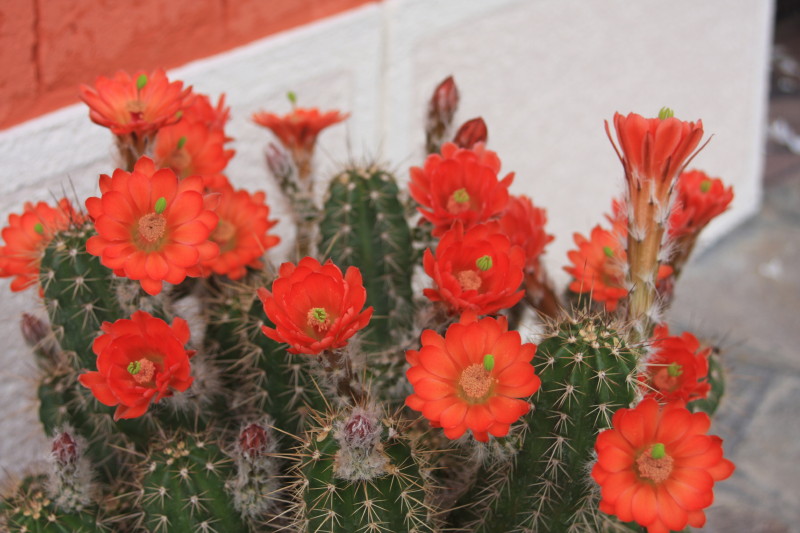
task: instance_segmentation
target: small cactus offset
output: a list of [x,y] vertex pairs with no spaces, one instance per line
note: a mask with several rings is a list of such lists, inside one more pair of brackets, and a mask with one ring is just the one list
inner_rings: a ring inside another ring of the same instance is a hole
[[[715,179],[681,168],[702,136],[702,124],[679,121],[668,110],[649,120],[634,114],[614,118],[629,195],[614,203],[610,231],[599,226],[570,253],[571,290],[591,312],[564,308],[550,283],[541,255],[553,237],[545,231],[546,212],[526,196],[512,194],[513,173],[502,174],[500,157],[486,146],[488,126],[478,116],[455,128],[459,94],[452,76],[437,87],[427,109],[426,159],[410,169],[407,193],[397,184],[405,181],[378,165],[349,166],[322,180],[313,163],[319,132],[348,118],[343,112],[299,108],[294,93],[287,116],[259,111],[252,119],[275,134],[265,157],[296,228],[282,258],[265,193],[237,189],[223,172],[233,154],[224,128],[231,110],[158,71],[118,75],[81,90],[95,122],[111,128],[124,166],[99,178],[99,196],[69,202],[26,204],[23,214],[10,216],[0,249],[0,276],[13,278],[11,290],[37,289],[42,308],[22,318],[22,331],[39,367],[38,409],[43,429],[53,443],[51,460],[27,472],[0,500],[0,527],[13,532],[224,533],[366,533],[679,531],[702,525],[713,484],[730,476],[734,468],[706,427],[725,390],[720,357],[690,333],[671,334],[662,319],[699,231],[729,204],[732,192]],[[99,101],[154,110],[131,122]],[[656,205],[644,202],[641,190],[649,190]],[[643,152],[652,165],[639,169]]]

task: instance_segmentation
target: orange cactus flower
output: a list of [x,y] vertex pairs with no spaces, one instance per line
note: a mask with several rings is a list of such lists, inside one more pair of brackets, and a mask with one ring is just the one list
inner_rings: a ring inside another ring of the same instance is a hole
[[714,218],[725,211],[733,200],[733,192],[732,187],[725,188],[724,183],[718,178],[711,178],[704,172],[697,170],[693,170],[682,173],[679,177],[677,183],[677,200],[669,221],[669,232],[671,237],[679,237],[698,233]]
[[208,95],[197,93],[192,93],[189,99],[189,104],[184,113],[183,118],[196,122],[200,122],[213,131],[224,131],[224,128],[230,118],[230,107],[225,105],[226,94],[222,94],[218,100],[217,105],[213,106]]
[[494,314],[503,309],[512,307],[521,299],[524,293],[520,288],[524,276],[525,254],[521,247],[512,245],[508,237],[502,233],[497,222],[478,225],[465,232],[459,221],[452,229],[444,234],[437,247],[435,257],[429,248],[424,253],[423,264],[425,271],[435,282],[436,289],[424,289],[424,294],[432,301],[442,301],[454,315],[471,310],[479,314]]
[[418,209],[422,216],[434,225],[433,236],[440,236],[454,225],[455,221],[460,221],[466,229],[498,216],[506,209],[509,197],[508,189],[515,175],[511,173],[501,180],[498,179],[501,163],[495,152],[486,149],[481,142],[471,149],[463,149],[452,143],[445,143],[441,149],[441,154],[432,154],[427,158],[423,167],[411,167],[410,195],[421,205]]
[[97,124],[109,128],[115,135],[124,135],[132,133],[139,135],[147,135],[153,133],[163,126],[177,122],[188,103],[191,88],[184,88],[181,81],[169,82],[164,70],[158,69],[150,73],[139,71],[132,76],[125,71],[118,71],[113,78],[97,77],[94,88],[84,85],[80,86],[80,98],[90,107],[90,119]]
[[704,509],[713,502],[713,483],[729,478],[734,469],[733,463],[723,457],[722,441],[719,437],[706,435],[710,425],[710,418],[704,413],[690,413],[681,403],[669,404],[662,409],[653,398],[643,400],[635,409],[619,409],[613,416],[613,428],[600,432],[595,445],[598,458],[591,475],[601,488],[600,510],[608,514],[615,515],[624,522],[634,521],[647,529],[648,533],[666,533],[683,530],[686,526],[701,527],[705,524]]
[[277,245],[280,241],[279,237],[267,233],[269,229],[277,224],[277,220],[269,220],[270,210],[265,202],[266,196],[264,192],[256,192],[252,194],[245,190],[235,190],[230,186],[215,189],[220,193],[220,201],[216,211],[220,221],[208,238],[219,246],[219,256],[207,262],[203,266],[220,275],[225,275],[234,280],[243,278],[247,271],[246,267],[261,268],[264,264],[259,260],[266,250]]
[[263,288],[258,291],[266,315],[275,327],[262,326],[263,333],[271,339],[289,344],[289,353],[316,355],[324,351],[344,347],[352,336],[367,325],[373,313],[373,307],[363,308],[367,298],[359,268],[349,267],[344,276],[339,268],[330,261],[323,264],[311,257],[304,257],[297,266],[288,262],[281,265],[278,277],[273,283],[271,292]]
[[44,202],[33,203],[25,203],[23,214],[9,214],[8,225],[2,231],[2,237],[5,245],[0,248],[0,277],[13,277],[10,287],[13,292],[21,291],[35,284],[38,280],[41,260],[49,243],[57,232],[66,229],[72,224],[80,224],[83,220],[82,215],[75,211],[67,198],[62,198],[54,208]]
[[171,325],[143,311],[137,311],[128,319],[121,319],[111,323],[105,321],[101,327],[104,334],[95,339],[92,349],[97,356],[97,371],[87,372],[79,376],[79,382],[91,390],[96,399],[103,404],[117,407],[114,416],[114,420],[140,417],[146,412],[150,404],[172,395],[175,391],[184,392],[192,383],[189,360],[195,352],[184,348],[190,337],[187,321],[176,317]]
[[86,200],[86,207],[95,224],[97,235],[87,239],[87,252],[101,258],[101,263],[114,270],[115,274],[140,281],[142,288],[150,295],[161,293],[163,280],[173,284],[181,283],[187,276],[197,277],[201,275],[200,265],[219,255],[218,245],[208,238],[217,225],[218,217],[213,210],[218,200],[217,195],[204,195],[203,180],[199,175],[180,180],[170,168],[157,170],[153,161],[143,156],[136,164],[132,173],[117,169],[112,176],[102,175],[99,182],[101,197],[92,197]]
[[154,158],[157,166],[164,168],[171,168],[181,179],[193,175],[213,175],[221,173],[235,153],[235,150],[226,150],[224,146],[226,139],[222,130],[214,129],[199,121],[191,120],[185,117],[179,123],[161,128],[156,136],[154,151]]
[[706,380],[709,369],[708,358],[712,348],[701,349],[701,345],[695,336],[686,331],[680,336],[670,336],[668,326],[663,324],[656,327],[651,342],[652,355],[647,359],[645,371],[639,378],[647,396],[651,396],[659,401],[668,402],[682,401],[687,402],[705,398],[710,390],[710,385]]
[[419,412],[436,427],[442,427],[447,438],[458,439],[469,429],[477,441],[487,442],[489,433],[497,438],[507,435],[511,425],[529,411],[528,397],[537,391],[541,383],[531,362],[536,350],[536,345],[529,343],[522,344],[520,334],[515,331],[509,331],[506,317],[476,319],[475,313],[464,313],[459,323],[450,326],[443,337],[433,330],[426,330],[422,333],[420,350],[407,350],[406,357],[411,367],[406,374],[415,392],[406,398],[406,405]]
[[548,243],[554,240],[554,236],[546,233],[545,226],[547,219],[546,211],[533,205],[531,199],[523,195],[517,196],[513,195],[509,197],[508,207],[499,220],[500,228],[510,238],[512,245],[518,245],[525,251],[526,261],[525,271],[530,273],[539,267],[539,258]]
[[[607,311],[611,312],[616,310],[619,301],[628,295],[624,270],[627,258],[620,236],[599,226],[593,227],[590,240],[578,233],[574,233],[574,240],[579,249],[568,251],[568,257],[573,265],[563,268],[574,278],[568,288],[577,293],[590,293],[592,300],[603,303]],[[657,279],[662,280],[670,275],[672,271],[670,266],[660,265]]]

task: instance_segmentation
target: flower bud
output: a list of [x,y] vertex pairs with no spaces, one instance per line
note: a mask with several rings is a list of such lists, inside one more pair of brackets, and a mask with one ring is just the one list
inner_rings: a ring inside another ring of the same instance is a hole
[[477,117],[466,122],[459,128],[453,140],[454,143],[461,148],[468,149],[472,149],[476,143],[485,143],[488,138],[488,132],[487,127],[484,121],[481,117]]
[[49,328],[42,320],[28,313],[23,313],[21,321],[21,330],[24,338],[27,344],[32,347],[38,346],[47,337]]
[[366,444],[371,443],[374,430],[373,423],[369,418],[362,414],[356,413],[350,419],[344,426],[343,431],[343,437],[346,442],[353,446],[362,447]]
[[263,456],[268,452],[269,442],[269,436],[265,427],[256,423],[251,423],[244,428],[239,435],[238,444],[241,451],[242,455],[249,459],[255,459]]
[[52,446],[52,453],[53,457],[59,466],[63,468],[71,466],[77,463],[79,456],[77,443],[69,433],[65,431],[57,435],[53,441]]
[[434,91],[428,106],[428,112],[429,124],[436,123],[440,124],[446,129],[451,124],[458,106],[460,97],[457,87],[452,76],[449,76],[439,84]]

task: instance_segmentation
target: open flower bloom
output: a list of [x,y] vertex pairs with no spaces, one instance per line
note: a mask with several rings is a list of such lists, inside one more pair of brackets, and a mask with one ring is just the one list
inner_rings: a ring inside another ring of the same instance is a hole
[[252,194],[245,190],[234,190],[230,185],[216,190],[220,195],[220,202],[215,211],[220,220],[208,238],[219,246],[219,255],[202,265],[220,275],[225,275],[234,280],[243,278],[247,271],[246,267],[260,268],[264,265],[260,260],[266,250],[277,245],[280,241],[279,237],[267,233],[278,221],[269,220],[270,210],[265,202],[266,194],[260,191]]
[[655,397],[658,401],[671,402],[679,401],[688,402],[707,397],[711,385],[706,381],[709,369],[708,358],[712,348],[701,349],[701,345],[695,336],[686,331],[680,336],[670,336],[668,326],[663,324],[656,327],[651,342],[652,355],[647,359],[644,373],[638,378],[644,387],[646,395]]
[[218,217],[213,210],[218,200],[217,195],[204,195],[203,180],[199,175],[180,180],[170,168],[157,170],[152,160],[142,157],[136,164],[132,173],[117,169],[112,176],[102,175],[99,184],[102,196],[87,198],[86,207],[95,224],[97,235],[87,239],[87,252],[100,257],[102,264],[114,270],[115,274],[139,281],[147,294],[156,295],[162,290],[162,280],[174,284],[180,283],[188,276],[202,276],[200,265],[219,255],[218,246],[208,238],[217,225]]
[[222,94],[218,100],[216,107],[212,105],[208,96],[200,93],[192,93],[189,98],[189,104],[184,113],[183,118],[196,122],[200,122],[213,131],[224,131],[224,128],[230,118],[230,107],[225,105],[225,94]]
[[114,416],[114,420],[140,417],[146,412],[151,402],[157,402],[164,397],[171,396],[174,391],[183,392],[192,384],[189,360],[196,352],[183,348],[191,336],[187,322],[176,317],[171,325],[143,311],[137,311],[128,319],[121,319],[112,323],[104,322],[101,328],[104,333],[93,342],[93,350],[97,357],[97,371],[86,372],[78,377],[80,383],[91,390],[96,399],[107,406],[117,406]]
[[132,76],[125,71],[118,71],[113,78],[97,77],[94,88],[82,84],[79,97],[90,107],[90,119],[98,125],[107,127],[116,135],[136,134],[145,135],[153,133],[163,126],[177,122],[180,118],[182,110],[187,106],[191,88],[184,89],[182,81],[169,82],[163,69],[158,69],[151,73],[139,71]]
[[679,177],[677,183],[677,197],[674,208],[669,221],[669,232],[671,237],[679,237],[698,233],[714,218],[725,211],[733,200],[733,191],[731,187],[726,188],[720,178],[711,178],[704,172],[697,170],[693,170],[682,173]]
[[554,236],[546,233],[545,228],[547,218],[545,209],[535,207],[529,197],[523,195],[517,196],[511,195],[509,199],[507,208],[498,222],[503,233],[508,236],[512,244],[520,246],[524,251],[526,256],[525,271],[530,272],[536,270],[539,266],[539,258],[548,243],[554,240]]
[[8,218],[8,226],[2,229],[2,238],[6,245],[0,246],[0,277],[14,277],[10,285],[11,290],[15,292],[21,291],[35,284],[39,278],[41,258],[56,232],[69,228],[70,224],[80,224],[83,216],[76,212],[68,200],[63,197],[54,208],[44,202],[25,203],[22,215],[10,214]]
[[[573,236],[578,249],[569,251],[568,256],[573,265],[563,268],[574,277],[568,288],[577,293],[590,293],[592,300],[603,303],[607,311],[615,311],[619,301],[628,295],[624,269],[627,259],[626,253],[618,235],[598,226],[593,227],[590,240],[577,233]],[[661,265],[658,271],[658,279],[662,280],[669,276],[672,270],[669,266]]]
[[464,313],[459,323],[450,326],[443,337],[431,329],[422,333],[420,350],[407,350],[406,357],[411,367],[406,374],[415,392],[406,398],[406,405],[419,412],[435,426],[442,427],[446,436],[451,439],[457,439],[469,429],[477,441],[487,442],[489,434],[498,437],[506,436],[511,424],[528,412],[530,407],[527,398],[538,390],[540,381],[531,362],[536,350],[536,345],[529,343],[522,344],[520,334],[515,331],[509,331],[506,317],[476,319],[475,313]]
[[368,324],[373,312],[373,307],[363,308],[367,298],[359,268],[349,267],[344,276],[339,268],[330,261],[322,265],[314,258],[304,257],[297,266],[288,262],[281,265],[278,277],[273,283],[271,292],[261,287],[258,292],[266,314],[275,327],[262,326],[264,334],[275,341],[289,344],[289,353],[316,355],[324,351],[343,347],[354,334]]
[[212,129],[204,123],[184,117],[179,123],[161,128],[157,134],[154,150],[154,158],[157,166],[164,168],[171,168],[181,179],[193,175],[213,175],[221,173],[234,154],[235,150],[226,150],[224,146],[226,140],[224,133],[221,129]]
[[668,404],[662,410],[653,398],[643,400],[635,409],[619,409],[613,416],[613,428],[600,432],[595,445],[598,458],[591,475],[601,488],[600,510],[608,514],[615,515],[624,522],[634,521],[647,528],[648,533],[666,533],[683,530],[687,526],[702,527],[706,521],[703,509],[712,504],[714,483],[728,478],[734,470],[733,462],[723,458],[722,441],[719,437],[706,435],[710,425],[710,418],[704,413],[691,413],[680,403]]
[[412,167],[410,171],[411,177],[409,189],[411,195],[420,205],[418,209],[422,216],[434,225],[433,236],[440,236],[459,221],[468,229],[476,224],[487,221],[499,215],[506,209],[509,197],[508,188],[513,180],[514,174],[510,173],[500,181],[498,177],[501,166],[500,160],[495,152],[488,150],[480,143],[471,149],[462,149],[452,143],[445,143],[441,149],[441,153],[428,156],[423,167]]
[[521,247],[512,245],[508,237],[502,233],[497,222],[478,225],[465,232],[460,222],[443,235],[437,247],[435,257],[429,248],[424,252],[423,265],[426,272],[436,284],[436,289],[424,289],[424,294],[432,301],[442,301],[454,315],[466,311],[473,311],[480,315],[496,313],[503,309],[512,307],[522,298],[524,291],[520,290],[525,262],[525,253]]

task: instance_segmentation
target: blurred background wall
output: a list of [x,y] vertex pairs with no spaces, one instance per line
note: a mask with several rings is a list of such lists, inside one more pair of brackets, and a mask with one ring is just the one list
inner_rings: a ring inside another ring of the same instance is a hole
[[[760,206],[773,2],[765,0],[582,1],[578,0],[189,0],[122,2],[90,0],[1,0],[0,5],[0,129],[0,220],[21,209],[25,201],[51,200],[67,191],[82,198],[96,192],[97,175],[113,171],[112,134],[89,121],[86,107],[77,102],[77,86],[116,71],[168,67],[171,79],[181,79],[215,98],[224,91],[233,114],[229,129],[237,153],[228,170],[236,186],[266,189],[270,198],[278,198],[263,165],[263,148],[271,136],[248,120],[254,110],[289,111],[286,91],[295,91],[299,104],[351,112],[350,120],[322,135],[316,160],[323,178],[347,160],[385,160],[405,182],[409,167],[423,162],[423,121],[426,102],[435,84],[452,73],[462,93],[459,120],[482,116],[489,126],[489,145],[502,158],[504,170],[517,172],[513,192],[526,194],[549,213],[548,231],[557,236],[545,255],[546,265],[559,285],[567,281],[562,269],[575,231],[587,234],[610,207],[611,197],[621,192],[621,168],[602,127],[616,111],[654,116],[662,106],[670,106],[682,120],[702,119],[711,141],[692,165],[735,186],[734,206],[707,229],[705,243],[733,230]],[[46,448],[36,416],[34,367],[18,329],[20,311],[37,309],[32,294],[11,294],[1,281],[0,334],[5,341],[0,360],[0,469],[13,473]],[[279,217],[286,207],[273,200],[273,212]]]

